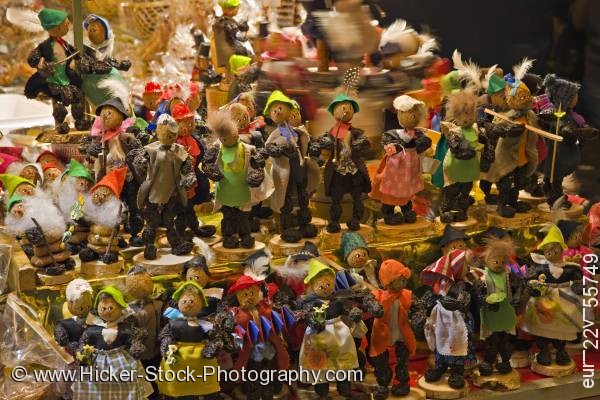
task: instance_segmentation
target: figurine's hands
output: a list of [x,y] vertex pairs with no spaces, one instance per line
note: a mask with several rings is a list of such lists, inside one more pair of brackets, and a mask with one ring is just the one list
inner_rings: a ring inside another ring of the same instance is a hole
[[571,290],[577,295],[583,295],[583,292],[584,286],[582,281],[574,281],[571,286]]
[[349,319],[354,322],[356,323],[362,320],[362,317],[363,313],[361,309],[357,307],[353,307],[350,311],[348,315]]
[[145,346],[141,342],[136,340],[137,341],[133,341],[129,349],[129,352],[133,358],[138,359],[141,357],[145,350]]
[[256,169],[249,171],[249,172],[246,180],[249,186],[254,188],[260,186],[262,183],[264,179],[264,170],[262,169]]
[[87,149],[87,154],[92,157],[96,158],[99,156],[103,149],[101,143],[97,142],[92,142]]
[[292,142],[287,142],[283,147],[283,154],[289,158],[296,158],[298,157],[298,153],[297,148]]
[[181,177],[180,183],[181,187],[185,189],[186,191],[192,189],[196,184],[197,186],[197,182],[196,178],[194,174],[187,174]]
[[203,171],[206,176],[211,180],[215,182],[221,181],[224,177],[223,173],[222,172],[216,164],[203,164]]
[[217,341],[213,340],[206,343],[205,347],[202,351],[202,357],[207,358],[215,358],[222,344]]
[[119,65],[117,69],[124,71],[128,71],[130,68],[132,64],[130,60],[122,60],[119,64]]

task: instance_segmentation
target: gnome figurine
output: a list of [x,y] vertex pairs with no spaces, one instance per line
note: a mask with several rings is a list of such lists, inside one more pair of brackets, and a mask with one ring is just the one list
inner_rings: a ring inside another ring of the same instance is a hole
[[370,144],[363,130],[352,126],[351,121],[355,113],[359,112],[360,108],[357,102],[345,94],[338,94],[328,106],[328,111],[334,116],[336,123],[328,132],[311,145],[311,154],[316,147],[317,153],[312,155],[319,156],[322,149],[328,150],[330,155],[326,163],[324,172],[325,194],[331,197],[331,205],[327,229],[328,233],[335,233],[341,230],[339,222],[342,212],[341,202],[345,194],[350,194],[353,202],[352,218],[347,222],[348,229],[355,231],[360,229],[360,221],[364,214],[363,195],[371,191],[371,183],[364,159],[364,152],[369,150]]
[[91,189],[84,202],[83,209],[84,217],[90,224],[90,231],[87,246],[78,253],[82,262],[99,260],[107,264],[115,263],[118,259],[118,253],[120,241],[119,232],[124,209],[123,205],[119,198],[124,184],[127,169],[123,167],[111,171],[106,175]]
[[31,181],[22,177],[16,175],[4,174],[0,174],[0,178],[1,182],[6,194],[6,197],[9,198],[15,194],[21,196],[27,196],[27,197],[36,195],[36,188],[35,184]]
[[44,8],[37,15],[44,30],[48,33],[49,37],[38,45],[29,55],[27,61],[31,68],[36,68],[37,72],[30,77],[25,86],[25,96],[32,99],[41,94],[47,95],[52,99],[53,115],[55,122],[56,131],[61,134],[69,133],[70,128],[65,119],[68,113],[66,106],[71,106],[71,113],[75,121],[75,127],[79,130],[89,129],[90,123],[85,117],[84,97],[79,86],[80,82],[76,73],[71,67],[72,58],[77,54],[77,50],[63,39],[69,32],[70,22],[66,11]]
[[154,117],[154,113],[163,94],[163,91],[161,86],[158,82],[154,81],[148,81],[144,87],[144,91],[142,95],[143,104],[135,109],[135,114],[138,118],[142,118],[148,123],[152,121]]

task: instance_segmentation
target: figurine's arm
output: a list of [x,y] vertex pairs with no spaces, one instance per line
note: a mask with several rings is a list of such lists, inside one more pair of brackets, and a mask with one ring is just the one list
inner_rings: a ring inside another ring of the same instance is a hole
[[127,154],[126,159],[127,165],[135,170],[134,176],[137,176],[143,179],[147,176],[147,172],[148,164],[150,158],[148,152],[142,147],[131,149]]
[[250,187],[256,187],[260,186],[264,179],[265,175],[264,168],[265,162],[262,156],[259,152],[252,148],[250,155],[250,165],[251,167],[248,172],[247,178],[247,182]]
[[375,318],[379,318],[383,316],[384,312],[383,308],[379,302],[375,298],[371,293],[365,293],[362,304],[363,310],[371,314]]
[[74,348],[74,350],[73,354],[75,354],[80,351],[81,351],[84,345],[88,345],[93,344],[92,336],[90,333],[89,329],[85,329],[76,346],[76,348]]
[[476,154],[475,150],[471,146],[469,142],[462,136],[464,135],[451,131],[446,136],[448,140],[449,149],[456,158],[460,160],[468,160],[474,158]]
[[192,158],[188,155],[181,166],[181,178],[180,185],[187,191],[194,187],[197,183],[197,179],[194,170],[194,166]]
[[93,52],[93,49],[86,48],[84,54],[79,57],[77,61],[77,67],[80,73],[89,74],[96,74],[101,75],[108,74],[112,70],[112,66],[107,62],[103,60],[98,60]]
[[272,142],[266,144],[266,150],[270,157],[276,158],[281,157],[292,157],[298,152],[292,142],[287,142],[284,144],[279,144]]
[[123,71],[127,71],[130,69],[131,65],[131,61],[127,59],[124,59],[120,61],[115,59],[111,57],[106,59],[107,63],[108,63],[113,67],[118,70]]
[[354,128],[353,131],[358,131],[356,135],[356,136],[353,137],[352,146],[353,150],[359,152],[365,152],[369,150],[371,146],[369,141],[367,137],[361,129]]
[[417,127],[416,132],[415,138],[416,150],[419,155],[429,149],[432,145],[432,140],[419,129]]
[[171,326],[169,322],[168,324],[163,327],[158,336],[158,338],[160,345],[160,352],[163,357],[166,357],[168,351],[169,345],[174,344],[175,340]]
[[60,346],[65,347],[69,344],[69,335],[66,329],[60,321],[55,325],[54,330],[54,337],[56,341]]
[[309,153],[311,157],[319,157],[323,149],[331,151],[333,148],[333,141],[331,137],[328,133],[326,133],[316,139],[310,141],[309,148]]
[[99,138],[100,137],[87,135],[82,138],[82,139],[79,145],[79,152],[83,154],[87,155],[93,158],[97,158],[102,151],[102,145]]
[[202,165],[202,169],[205,175],[212,181],[217,182],[221,180],[224,176],[222,172],[219,167],[218,162],[219,150],[218,146],[212,146],[206,151],[204,159]]
[[39,63],[42,58],[41,45],[39,45],[31,51],[27,59],[28,65],[32,68],[38,68]]

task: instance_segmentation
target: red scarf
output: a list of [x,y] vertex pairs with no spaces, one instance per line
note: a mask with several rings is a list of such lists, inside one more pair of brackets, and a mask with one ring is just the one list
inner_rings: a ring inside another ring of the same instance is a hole
[[348,132],[350,132],[351,126],[351,124],[343,123],[345,122],[338,121],[330,131],[330,135],[337,139],[342,140],[344,140],[345,137]]
[[177,138],[177,143],[185,147],[189,155],[194,159],[198,157],[201,153],[200,147],[194,138],[190,135],[182,135]]
[[54,40],[58,43],[65,49],[67,48],[67,44],[65,40],[64,39],[60,37],[56,37],[50,36],[50,38]]

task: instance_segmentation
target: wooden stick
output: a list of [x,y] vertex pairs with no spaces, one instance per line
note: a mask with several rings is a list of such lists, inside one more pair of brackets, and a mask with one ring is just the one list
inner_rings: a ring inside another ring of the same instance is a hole
[[[555,163],[557,155],[557,145],[555,142],[553,145],[553,153],[551,165],[551,170],[550,179],[551,185],[554,180],[555,172]],[[555,114],[557,118],[556,125],[555,134],[558,135],[560,128],[560,118],[561,120],[563,114],[562,111],[562,103],[561,105],[560,103],[558,112]]]
[[[563,142],[563,137],[540,129],[528,124],[525,124],[525,128],[530,131],[538,135],[557,142]],[[484,112],[488,114],[503,120],[514,124],[518,124],[509,118],[490,109],[484,108]]]

